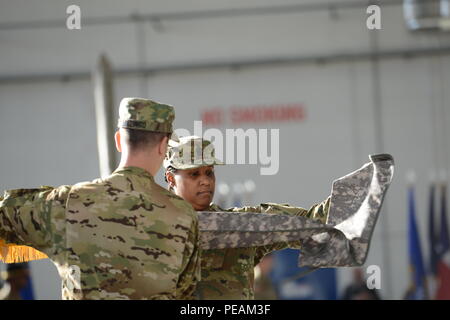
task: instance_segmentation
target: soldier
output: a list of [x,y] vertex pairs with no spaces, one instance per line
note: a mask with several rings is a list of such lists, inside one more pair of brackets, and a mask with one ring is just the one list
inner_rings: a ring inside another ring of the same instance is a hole
[[197,214],[188,203],[155,183],[153,177],[160,168],[165,155],[174,117],[173,107],[144,99],[136,98],[123,98],[119,108],[119,129],[115,135],[116,148],[121,154],[120,166],[107,178],[70,186],[66,185],[56,188],[46,187],[6,191],[4,198],[0,198],[0,238],[11,245],[1,247],[0,255],[8,262],[27,260],[42,256],[38,253],[14,245],[29,246],[46,254],[56,265],[62,280],[63,299],[194,299],[195,286],[200,277],[200,262]]
[[10,293],[4,300],[22,300],[23,298],[21,291],[26,288],[30,280],[30,272],[28,263],[14,263],[7,265],[7,275],[6,279],[9,284],[10,288]]
[[[319,204],[312,206],[309,210],[284,204],[264,203],[258,206],[248,206],[240,208],[231,208],[224,210],[212,202],[215,189],[215,182],[214,165],[224,165],[221,161],[215,158],[213,145],[208,141],[195,136],[181,137],[178,143],[170,142],[164,165],[166,169],[166,179],[169,189],[190,203],[198,211],[213,211],[248,212],[302,216],[325,223],[327,218],[330,201],[330,197]],[[301,241],[294,241],[256,247],[217,249],[203,250],[202,255],[202,261],[201,280],[197,286],[199,297],[206,299],[254,299],[253,283],[254,279],[254,268],[265,255],[273,251],[288,248],[301,248]]]

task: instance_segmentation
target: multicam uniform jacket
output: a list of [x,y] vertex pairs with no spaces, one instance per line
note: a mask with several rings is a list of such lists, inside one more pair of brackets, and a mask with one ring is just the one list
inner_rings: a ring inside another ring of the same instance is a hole
[[[203,250],[202,255],[202,261],[201,280],[197,286],[198,296],[202,299],[254,299],[254,291],[253,287],[254,275],[254,268],[265,255],[273,251],[288,248],[301,248],[301,241],[279,243],[258,247]],[[321,203],[313,206],[309,210],[284,204],[266,203],[253,207],[232,208],[224,210],[213,203],[206,211],[224,211],[240,213],[241,212],[249,212],[273,214],[285,214],[289,215],[302,216],[325,223],[327,218],[330,201],[330,197]]]
[[43,187],[36,189],[22,189],[7,191],[4,198],[0,198],[0,238],[8,243],[30,246],[46,254],[56,265],[62,280],[63,299],[190,299],[194,298],[196,284],[200,277],[200,258],[197,214],[187,202],[156,184],[152,176],[144,170],[136,167],[128,167],[117,170],[105,179],[99,179],[92,182],[55,188]]

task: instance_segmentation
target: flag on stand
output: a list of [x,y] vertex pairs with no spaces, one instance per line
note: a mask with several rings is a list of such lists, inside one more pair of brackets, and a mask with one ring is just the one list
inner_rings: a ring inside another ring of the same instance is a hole
[[448,229],[447,214],[447,206],[446,185],[442,185],[441,190],[441,213],[440,228],[439,241],[437,247],[438,258],[437,265],[437,286],[436,299],[443,300],[450,300],[450,242]]
[[423,260],[419,234],[416,221],[414,193],[414,188],[411,186],[408,191],[408,240],[409,262],[411,277],[411,284],[405,296],[405,299],[412,300],[419,300],[428,299],[426,276]]

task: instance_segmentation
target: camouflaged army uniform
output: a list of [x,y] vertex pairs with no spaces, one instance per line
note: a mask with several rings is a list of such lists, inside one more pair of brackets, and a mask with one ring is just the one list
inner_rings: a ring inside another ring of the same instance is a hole
[[[46,254],[56,265],[62,278],[63,299],[193,299],[196,284],[200,277],[200,260],[197,216],[191,205],[155,183],[153,178],[146,170],[136,167],[126,167],[118,169],[107,178],[79,184],[54,188],[23,189],[7,191],[0,202],[0,238],[9,243],[30,246]],[[140,99],[124,99],[121,105],[119,126],[170,133],[174,113],[171,107]]]
[[[256,247],[203,250],[201,256],[201,280],[196,287],[200,299],[254,299],[253,283],[254,279],[254,268],[265,255],[273,251],[288,248],[301,248],[301,241],[286,242]],[[212,144],[208,141],[195,136],[181,137],[179,143],[172,143],[168,150],[164,164],[166,168],[171,166],[179,170],[183,170],[210,165],[223,164],[220,160],[215,158]],[[308,210],[284,204],[266,203],[252,207],[232,208],[225,210],[212,203],[205,211],[225,211],[238,213],[247,212],[302,216],[325,223],[326,222],[330,201],[330,197],[321,203],[313,206]]]
[[169,146],[163,164],[165,168],[172,167],[181,170],[196,168],[211,165],[224,165],[224,163],[215,157],[215,150],[213,144],[209,141],[196,136],[186,136],[178,138],[177,136],[177,141],[173,140],[169,140]]
[[[254,268],[265,255],[273,251],[289,248],[301,249],[301,241],[278,243],[259,247],[216,249],[202,251],[202,262],[201,280],[197,286],[199,296],[203,299],[254,299],[254,291],[253,287],[254,275]],[[223,211],[234,212],[238,214],[241,212],[247,212],[301,216],[313,219],[325,223],[327,216],[329,205],[329,198],[319,204],[313,206],[308,210],[284,204],[266,203],[256,206],[248,206],[240,208],[230,208],[225,210],[214,204],[204,211]]]

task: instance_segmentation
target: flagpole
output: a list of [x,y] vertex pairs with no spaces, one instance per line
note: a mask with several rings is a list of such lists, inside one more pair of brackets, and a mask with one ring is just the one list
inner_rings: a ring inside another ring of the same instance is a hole
[[407,175],[408,195],[408,242],[409,264],[411,272],[411,284],[406,294],[405,299],[418,300],[429,299],[426,277],[426,274],[424,266],[418,225],[416,219],[416,208],[414,192],[415,190],[414,186],[416,179],[416,175],[414,171],[410,171]]
[[450,239],[448,227],[447,212],[447,191],[446,176],[442,174],[441,176],[440,191],[441,189],[440,199],[441,205],[440,209],[441,213],[440,220],[440,227],[437,252],[438,253],[437,266],[438,272],[437,276],[438,282],[438,286],[436,294],[436,299],[441,300],[446,300],[450,299]]

